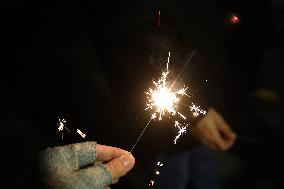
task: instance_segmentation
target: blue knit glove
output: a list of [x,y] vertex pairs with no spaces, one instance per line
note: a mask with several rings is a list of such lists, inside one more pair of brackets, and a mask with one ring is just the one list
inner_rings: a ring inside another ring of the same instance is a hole
[[118,148],[96,144],[95,142],[86,142],[84,143],[80,143],[59,147],[49,148],[41,152],[39,157],[40,179],[41,184],[48,188],[75,189],[103,189],[109,185],[117,182],[120,177],[125,175],[129,170],[133,168],[135,161],[133,156],[128,152]]

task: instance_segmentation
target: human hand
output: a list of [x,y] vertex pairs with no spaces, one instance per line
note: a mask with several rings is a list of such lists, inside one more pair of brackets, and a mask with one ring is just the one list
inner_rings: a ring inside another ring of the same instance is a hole
[[134,157],[127,151],[114,147],[97,144],[94,142],[86,142],[82,143],[78,143],[59,147],[49,148],[41,152],[39,159],[40,177],[41,177],[40,181],[45,187],[52,188],[72,189],[78,188],[91,189],[106,189],[110,187],[108,185],[116,183],[120,177],[124,176],[129,171],[133,168],[135,161]]
[[223,118],[221,114],[218,113],[215,109],[211,108],[207,113],[206,116],[199,121],[196,126],[192,127],[191,130],[192,133],[201,143],[206,145],[215,150],[219,150],[224,151],[228,150],[234,143],[236,139],[236,135],[232,130],[228,124]]

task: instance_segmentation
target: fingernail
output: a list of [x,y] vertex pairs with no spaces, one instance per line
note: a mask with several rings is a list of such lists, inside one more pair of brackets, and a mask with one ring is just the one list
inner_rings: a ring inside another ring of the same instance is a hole
[[125,167],[129,164],[129,157],[126,156],[128,155],[123,155],[122,154],[121,159]]
[[133,160],[134,162],[133,157],[129,152],[129,154],[125,154],[121,156],[121,160],[122,160],[124,166],[127,167],[131,165],[129,164],[133,164]]

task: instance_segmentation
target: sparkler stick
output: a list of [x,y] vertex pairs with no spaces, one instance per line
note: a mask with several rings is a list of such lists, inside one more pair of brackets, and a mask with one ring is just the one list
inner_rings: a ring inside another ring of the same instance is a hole
[[131,153],[135,147],[144,133],[146,130],[152,119],[152,116],[149,121],[146,125],[144,129],[143,129],[135,143],[132,147],[130,151]]

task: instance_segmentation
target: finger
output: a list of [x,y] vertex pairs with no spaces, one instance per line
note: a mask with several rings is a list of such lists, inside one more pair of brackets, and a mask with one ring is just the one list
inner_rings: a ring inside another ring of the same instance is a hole
[[210,121],[212,119],[208,116],[204,118],[194,127],[193,128],[192,126],[190,131],[195,138],[197,138],[197,140],[203,144],[214,150],[217,150],[216,145],[214,142],[214,140],[216,133],[215,129],[216,130],[214,122]]
[[224,134],[229,137],[235,137],[235,133],[234,133],[229,125],[224,119],[221,115],[216,112],[215,113],[215,119],[216,123],[218,126],[218,127],[223,133]]
[[219,129],[221,133],[221,135],[224,139],[225,140],[231,143],[232,142],[234,142],[236,138],[236,134],[234,132],[226,122],[224,120],[223,124],[222,122],[220,122],[218,130]]
[[235,142],[236,138],[236,135],[230,135],[232,136],[227,135],[223,137],[224,143],[226,144],[227,148],[228,149],[232,147]]
[[104,162],[109,161],[113,159],[117,158],[123,155],[123,154],[127,154],[130,153],[126,151],[116,147],[107,146],[103,145],[97,144],[96,148],[97,150],[97,161],[101,161]]
[[222,137],[220,132],[216,129],[214,132],[214,137],[212,137],[212,145],[214,146],[215,150],[219,150],[224,151],[228,149],[228,145],[227,144]]
[[106,163],[106,165],[111,174],[112,179],[113,183],[118,179],[123,176],[127,174],[133,167],[135,163],[135,160],[133,156],[129,153],[127,154],[125,154]]
[[215,118],[216,124],[218,128],[221,132],[221,136],[227,140],[232,141],[234,141],[236,139],[236,135],[229,125],[223,118],[220,114],[216,113]]
[[236,138],[236,135],[233,131],[229,126],[228,124],[224,123],[225,124],[220,124],[220,125],[219,129],[221,130],[223,135],[225,136],[223,137],[229,138],[233,138],[231,139]]
[[68,184],[66,188],[76,188],[89,188],[104,189],[108,187],[112,182],[111,174],[107,167],[103,164],[98,162],[96,162],[95,166],[92,166],[87,168],[81,169],[75,172],[68,178],[67,177],[68,183]]
[[218,149],[222,151],[225,151],[230,149],[233,145],[235,141],[234,139],[227,138],[221,137],[221,138],[218,142]]

